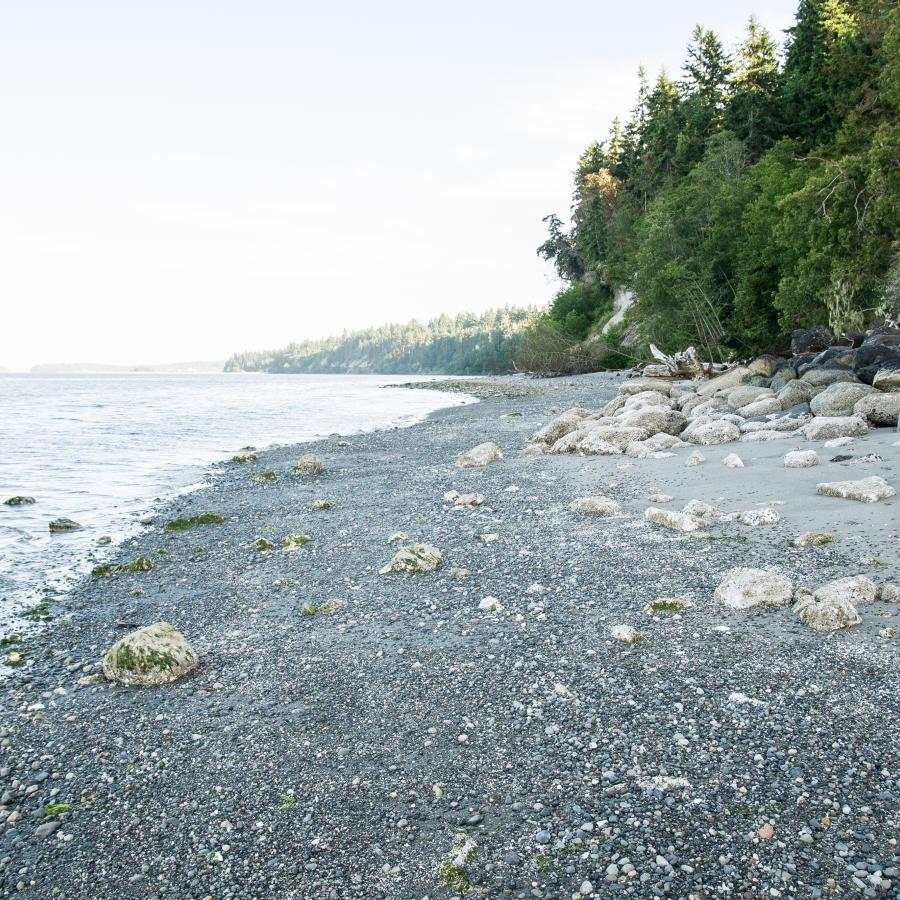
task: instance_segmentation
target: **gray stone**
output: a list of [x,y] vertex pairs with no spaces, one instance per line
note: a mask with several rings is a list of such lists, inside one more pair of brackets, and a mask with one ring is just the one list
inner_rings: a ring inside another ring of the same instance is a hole
[[160,685],[176,680],[197,667],[197,657],[184,635],[167,622],[157,622],[134,631],[117,641],[105,655],[102,664],[104,674],[108,679],[129,685]]
[[842,382],[830,384],[824,391],[812,398],[810,407],[814,415],[828,417],[848,416],[853,414],[856,402],[868,394],[876,393],[876,389],[868,385]]

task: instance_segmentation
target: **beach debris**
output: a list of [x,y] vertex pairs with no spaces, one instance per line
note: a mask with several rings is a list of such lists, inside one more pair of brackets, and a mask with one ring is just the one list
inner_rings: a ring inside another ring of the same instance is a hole
[[311,453],[307,453],[302,455],[294,466],[292,470],[295,475],[303,477],[308,477],[317,476],[325,472],[325,465],[318,457]]
[[438,867],[438,874],[446,888],[456,895],[464,896],[470,893],[473,888],[465,867],[474,860],[478,846],[474,839],[468,837],[464,834],[455,834],[453,847],[450,852]]
[[401,548],[387,564],[379,570],[380,574],[413,573],[429,573],[435,571],[443,562],[443,556],[437,548],[428,544],[416,544]]
[[887,499],[896,495],[896,490],[880,476],[869,476],[869,477],[853,481],[826,482],[817,484],[816,491],[818,495],[854,500],[867,503],[872,503]]
[[459,455],[456,460],[456,466],[463,468],[482,467],[499,460],[503,458],[502,452],[497,444],[493,442],[485,442],[474,447],[468,451]]
[[107,679],[128,685],[159,685],[171,682],[191,672],[197,665],[196,654],[182,633],[166,622],[157,622],[129,633],[112,645],[104,657],[102,663],[103,672]]
[[49,522],[49,531],[52,533],[62,533],[80,530],[83,527],[78,523],[68,518],[60,517]]
[[665,354],[651,343],[649,348],[652,356],[659,361],[661,365],[650,364],[644,367],[644,377],[688,377],[692,378],[706,373],[708,369],[704,365],[697,351],[693,346],[689,346],[685,350],[671,354]]
[[620,624],[611,627],[609,632],[611,637],[618,641],[630,644],[636,643],[644,639],[644,636],[636,629],[632,625]]
[[783,464],[785,468],[806,468],[816,466],[820,464],[820,459],[818,453],[813,450],[804,451],[796,450],[785,454],[783,458]]
[[569,506],[570,511],[577,513],[605,516],[616,516],[621,515],[622,511],[621,507],[618,502],[608,497],[599,495],[577,498],[572,501]]
[[793,586],[789,578],[771,570],[742,567],[737,567],[726,572],[714,593],[715,600],[727,608],[741,610],[757,607],[780,607],[790,604],[793,598]]
[[674,530],[685,532],[693,532],[707,527],[707,523],[695,515],[654,507],[650,507],[645,510],[644,519],[649,522]]

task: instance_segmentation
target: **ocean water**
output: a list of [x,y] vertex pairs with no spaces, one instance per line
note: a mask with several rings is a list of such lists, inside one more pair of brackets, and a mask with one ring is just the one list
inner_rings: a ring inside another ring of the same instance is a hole
[[[474,401],[470,398],[432,391],[385,387],[409,379],[402,376],[226,375],[0,375],[0,633],[8,631],[24,607],[44,598],[46,592],[61,592],[111,551],[98,546],[97,538],[110,535],[114,546],[139,527],[138,520],[157,500],[202,485],[210,464],[234,455],[241,447],[302,442],[338,432],[344,434],[413,424],[435,409]],[[47,524],[56,517],[69,517],[84,527],[78,532],[50,535]],[[2,502],[16,494],[35,497],[35,505],[9,507]]]

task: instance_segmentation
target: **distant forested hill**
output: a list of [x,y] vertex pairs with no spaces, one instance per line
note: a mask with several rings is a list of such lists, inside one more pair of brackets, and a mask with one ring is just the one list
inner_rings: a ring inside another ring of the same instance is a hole
[[[548,236],[537,252],[554,265],[563,285],[546,315],[531,329],[522,358],[530,368],[562,368],[567,348],[572,348],[573,367],[596,367],[645,355],[649,341],[670,352],[694,343],[708,356],[726,359],[784,347],[792,329],[827,323],[835,333],[861,331],[875,321],[900,316],[900,5],[894,0],[801,0],[783,47],[752,17],[740,44],[727,49],[713,31],[696,26],[680,74],[662,72],[651,82],[642,68],[634,107],[624,120],[614,120],[607,140],[590,144],[576,163],[571,216],[547,215]],[[624,316],[612,317],[619,297],[635,301]]]
[[292,343],[279,350],[237,353],[225,363],[225,372],[314,373],[427,373],[460,374],[502,373],[514,370],[513,359],[525,330],[538,314],[532,309],[504,308],[487,312],[480,316],[464,313],[454,317],[442,315],[424,324],[415,320],[404,324],[394,324],[352,332],[322,340]]

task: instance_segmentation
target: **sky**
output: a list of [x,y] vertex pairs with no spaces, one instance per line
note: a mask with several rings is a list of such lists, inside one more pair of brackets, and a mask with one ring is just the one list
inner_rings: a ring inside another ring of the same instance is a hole
[[797,0],[641,2],[498,0],[331,2],[296,0],[157,0],[153,3],[31,0],[0,7],[0,365],[18,371],[39,363],[86,362],[129,365],[211,359],[377,324],[506,305],[545,305],[558,287],[550,266],[534,254],[545,235],[544,214],[569,212],[572,170],[580,152],[634,106],[638,65],[679,74],[693,25],[714,28],[729,46],[739,40],[751,12],[779,38],[790,23]]

